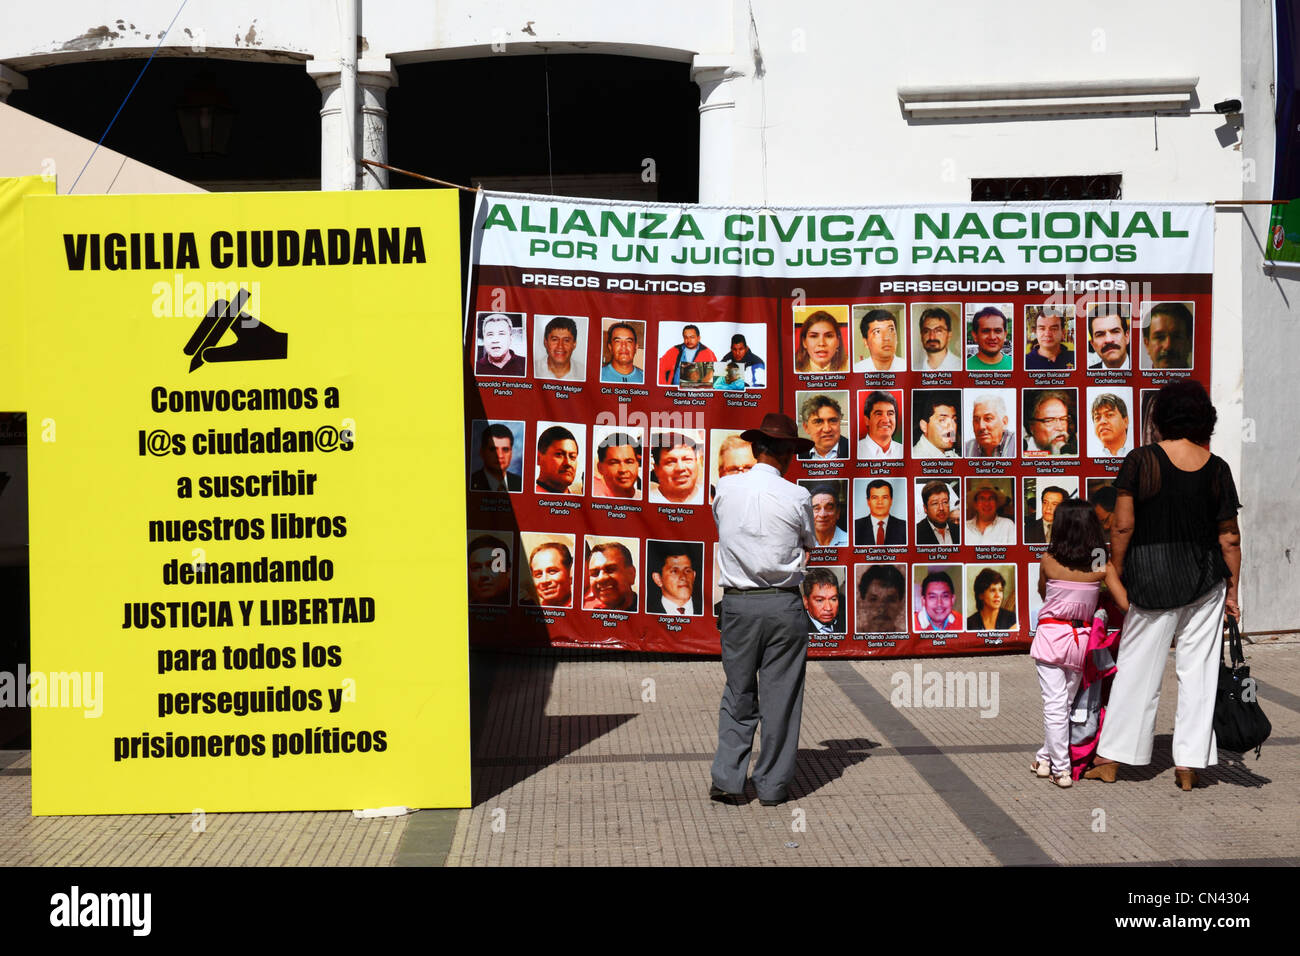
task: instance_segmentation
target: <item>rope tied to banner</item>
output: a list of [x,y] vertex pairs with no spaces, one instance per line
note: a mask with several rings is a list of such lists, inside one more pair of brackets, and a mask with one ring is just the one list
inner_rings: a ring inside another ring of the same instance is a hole
[[481,187],[469,187],[431,177],[372,160],[362,159],[360,164],[379,168],[443,186],[473,193],[481,191]]

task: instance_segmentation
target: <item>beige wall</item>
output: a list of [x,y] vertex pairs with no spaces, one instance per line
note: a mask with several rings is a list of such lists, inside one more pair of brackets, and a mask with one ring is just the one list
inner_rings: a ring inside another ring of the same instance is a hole
[[56,177],[58,194],[67,194],[93,151],[94,157],[77,184],[76,195],[146,193],[193,193],[205,190],[106,148],[94,152],[94,142],[0,103],[0,177],[42,175]]

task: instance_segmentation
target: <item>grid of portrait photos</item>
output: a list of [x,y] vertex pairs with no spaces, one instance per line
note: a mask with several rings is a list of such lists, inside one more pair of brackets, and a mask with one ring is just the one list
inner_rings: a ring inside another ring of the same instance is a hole
[[814,541],[800,593],[813,650],[864,655],[1028,641],[1037,610],[1037,559],[1050,545],[1055,510],[1067,499],[1105,497],[1126,454],[1157,438],[1152,401],[1162,383],[1209,369],[1197,361],[1196,300],[1180,297],[1079,295],[1054,297],[917,295],[814,299],[812,290],[783,305],[779,323],[739,309],[736,322],[681,307],[635,315],[483,310],[467,319],[466,350],[486,411],[470,416],[466,454],[471,527],[500,528],[493,515],[519,515],[514,529],[469,532],[469,604],[489,621],[492,607],[530,608],[548,622],[567,618],[571,643],[618,641],[616,624],[656,619],[668,651],[676,633],[715,636],[723,595],[711,508],[720,482],[755,467],[755,455],[741,434],[770,410],[788,413],[809,445],[785,475],[809,495]]
[[589,382],[626,385],[654,385],[665,389],[740,392],[766,389],[768,368],[763,357],[769,350],[765,323],[677,319],[652,322],[636,317],[568,315],[503,311],[477,311],[466,329],[467,346],[472,347],[474,377],[479,380],[510,379],[577,384]]
[[[790,404],[805,436],[816,445],[804,458],[813,461],[852,457],[861,462],[957,459],[1005,459],[1032,462],[1066,459],[1122,459],[1134,446],[1148,441],[1147,393],[1195,368],[1195,301],[1140,300],[1135,321],[1133,301],[1105,301],[1017,306],[1009,302],[875,302],[793,306],[789,331],[795,387]],[[1151,378],[1150,389],[1134,385]]]
[[801,302],[790,307],[787,329],[793,385],[787,407],[794,410],[801,436],[813,443],[792,476],[812,497],[817,544],[809,567],[825,567],[838,575],[839,595],[833,596],[830,579],[821,580],[820,632],[835,627],[856,638],[911,638],[957,634],[997,634],[1022,631],[1024,572],[1049,545],[1055,509],[1066,499],[1089,497],[1088,466],[1114,474],[1135,445],[1155,439],[1150,402],[1160,385],[1195,368],[1194,302],[1094,295],[1032,301],[926,298]]

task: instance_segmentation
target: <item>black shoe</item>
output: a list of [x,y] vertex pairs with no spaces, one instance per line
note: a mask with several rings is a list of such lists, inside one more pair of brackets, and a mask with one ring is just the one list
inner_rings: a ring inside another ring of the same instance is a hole
[[729,792],[722,789],[715,784],[710,786],[709,793],[709,799],[725,804],[736,805],[743,803],[743,795]]
[[788,801],[788,796],[784,796],[777,799],[760,799],[760,805],[766,807],[772,807],[784,804]]

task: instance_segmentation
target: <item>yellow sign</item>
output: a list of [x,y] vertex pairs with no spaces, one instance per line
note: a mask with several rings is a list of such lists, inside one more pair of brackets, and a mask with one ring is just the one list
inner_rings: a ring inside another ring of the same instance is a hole
[[[12,293],[14,282],[21,283],[23,277],[17,265],[22,258],[22,201],[28,196],[55,195],[56,184],[53,177],[30,176],[0,179],[0,261],[4,266]],[[24,352],[23,335],[25,326],[17,309],[12,307],[15,296],[11,296],[11,307],[0,312],[0,412],[23,411],[25,406],[22,396],[25,378],[22,366]]]
[[32,659],[27,691],[33,726],[33,813],[56,814],[468,806],[470,797],[457,204],[452,192],[400,192],[35,198],[25,201],[26,408],[29,425]]

